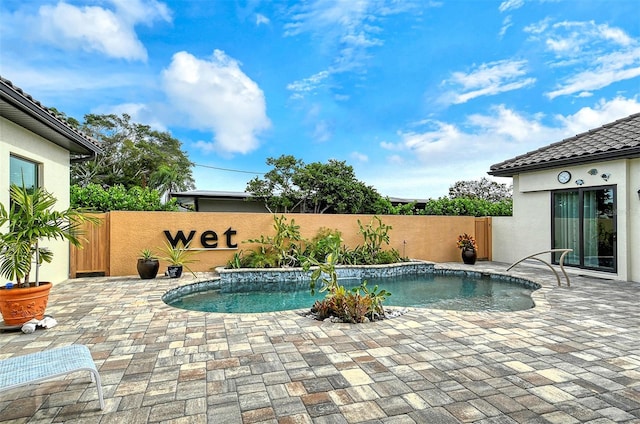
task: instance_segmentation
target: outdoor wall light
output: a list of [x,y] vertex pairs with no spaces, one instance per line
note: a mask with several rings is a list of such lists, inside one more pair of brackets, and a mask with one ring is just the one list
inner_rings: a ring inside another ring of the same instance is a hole
[[584,184],[584,180],[580,179],[579,179],[575,181],[576,185],[579,185],[580,186]]
[[601,176],[601,177],[604,181],[608,181],[611,175],[610,173],[603,173]]

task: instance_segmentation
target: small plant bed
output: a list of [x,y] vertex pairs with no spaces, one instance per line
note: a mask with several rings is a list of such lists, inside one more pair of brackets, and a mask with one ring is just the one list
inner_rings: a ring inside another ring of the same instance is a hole
[[334,299],[335,295],[322,302],[318,301],[309,311],[302,311],[299,315],[309,318],[320,321],[335,323],[367,323],[395,318],[404,315],[408,310],[408,308],[385,308],[382,314],[359,314],[360,308],[355,305],[363,305],[369,303],[361,298],[352,298],[348,301],[344,301],[342,308],[331,309],[340,304],[340,302]]
[[361,323],[376,321],[402,315],[404,310],[385,311],[383,303],[392,294],[376,285],[371,289],[364,280],[358,287],[348,289],[338,284],[336,265],[374,265],[389,264],[409,261],[401,257],[396,249],[385,250],[382,245],[389,244],[389,232],[393,227],[383,224],[379,217],[375,216],[369,224],[363,225],[358,219],[359,231],[363,236],[364,244],[351,249],[342,244],[341,232],[322,228],[312,240],[302,239],[299,226],[292,219],[289,224],[284,216],[274,216],[275,236],[263,236],[246,242],[258,244],[257,248],[246,253],[241,251],[228,263],[227,268],[237,269],[246,268],[281,268],[298,267],[311,272],[310,292],[314,294],[317,286],[320,282],[319,292],[327,292],[325,299],[316,301],[309,312],[302,314],[320,320],[328,320],[332,322]]
[[[300,315],[309,318],[320,321],[335,323],[354,323],[351,321],[346,321],[339,316],[331,315],[325,318],[312,308],[312,310],[300,313]],[[384,316],[379,316],[373,321],[377,321],[395,318],[404,315],[408,310],[406,307],[401,309],[385,309],[385,313]],[[367,316],[360,322],[363,323],[371,322]]]
[[300,228],[293,219],[288,223],[285,216],[274,216],[274,227],[276,234],[272,236],[261,235],[259,239],[252,239],[241,242],[259,245],[251,250],[238,252],[227,264],[226,269],[261,268],[278,268],[303,267],[310,262],[320,263],[324,261],[329,253],[333,254],[336,265],[381,265],[410,261],[402,257],[396,249],[384,249],[384,245],[388,245],[390,241],[389,233],[392,227],[383,223],[379,217],[374,216],[371,222],[365,225],[358,219],[359,232],[363,238],[363,244],[352,248],[342,244],[342,239],[340,231],[333,229],[321,228],[311,240],[304,239],[301,235]]
[[333,253],[329,253],[323,263],[311,260],[305,264],[305,268],[309,269],[311,264],[316,266],[311,275],[310,289],[313,294],[319,281],[321,285],[319,292],[327,292],[326,298],[315,302],[307,316],[311,316],[318,320],[334,322],[357,323],[366,323],[385,319],[397,315],[386,312],[382,303],[392,294],[383,289],[379,290],[377,285],[372,288],[367,287],[367,281],[363,281],[359,286],[349,290],[338,284],[337,273],[335,269],[335,258]]

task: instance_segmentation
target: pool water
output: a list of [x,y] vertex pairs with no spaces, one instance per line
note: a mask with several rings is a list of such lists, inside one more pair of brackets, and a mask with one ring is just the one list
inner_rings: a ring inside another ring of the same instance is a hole
[[[411,307],[466,311],[515,311],[529,309],[535,306],[530,294],[534,289],[521,284],[495,278],[462,276],[456,275],[423,274],[385,278],[367,278],[367,287],[371,290],[376,284],[393,294],[384,302],[384,306]],[[326,293],[317,293],[312,297],[307,285],[279,283],[275,291],[259,291],[227,293],[220,290],[207,290],[186,295],[166,302],[170,305],[179,308],[207,312],[232,313],[248,313],[269,312],[310,308],[316,300],[324,298]],[[357,287],[361,280],[339,280],[339,284],[348,288]]]

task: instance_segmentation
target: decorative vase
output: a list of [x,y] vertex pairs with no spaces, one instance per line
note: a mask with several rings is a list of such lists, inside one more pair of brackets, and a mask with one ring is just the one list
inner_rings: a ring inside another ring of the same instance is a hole
[[169,265],[168,268],[167,273],[170,278],[177,278],[181,277],[183,270],[183,266],[181,265]]
[[477,253],[475,249],[471,248],[464,248],[461,253],[462,259],[464,263],[464,264],[468,264],[471,265],[475,264],[477,257]]
[[15,287],[8,289],[4,287],[0,288],[0,309],[5,325],[10,326],[19,326],[34,318],[42,321],[46,309],[52,284],[48,282],[40,282],[39,286],[28,287],[24,288]]
[[156,277],[159,267],[159,261],[156,259],[138,259],[137,266],[137,270],[141,279],[152,279]]

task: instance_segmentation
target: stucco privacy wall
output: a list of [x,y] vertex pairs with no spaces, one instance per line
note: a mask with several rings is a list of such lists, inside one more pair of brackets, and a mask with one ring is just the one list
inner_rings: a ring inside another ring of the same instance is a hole
[[[55,195],[58,200],[56,204],[56,209],[67,209],[70,203],[69,176],[69,151],[23,128],[4,118],[0,117],[0,202],[7,207],[9,200],[9,181],[10,155],[15,155],[40,164],[40,184]],[[42,241],[41,246],[47,247],[54,252],[53,263],[41,265],[40,276],[41,281],[59,282],[68,278],[69,272],[69,250],[67,241],[51,241]]]
[[[116,276],[137,274],[136,265],[139,252],[145,248],[159,250],[166,239],[163,231],[168,230],[174,237],[179,229],[186,235],[195,230],[192,248],[201,248],[200,238],[204,231],[214,231],[218,237],[218,248],[206,249],[197,254],[198,263],[189,266],[195,271],[208,271],[217,266],[223,266],[240,250],[247,250],[252,246],[244,240],[275,234],[273,215],[261,213],[222,213],[202,212],[196,213],[174,212],[133,212],[115,211],[110,213],[110,275]],[[438,262],[460,261],[460,253],[455,243],[459,234],[464,233],[475,234],[475,217],[399,216],[381,216],[382,222],[393,227],[390,233],[390,246],[398,250],[404,256]],[[291,214],[286,216],[289,223],[292,219],[299,226],[303,237],[312,238],[321,227],[340,230],[345,244],[351,248],[364,243],[359,232],[358,219],[365,225],[371,222],[373,215],[335,215]],[[239,246],[235,249],[227,249],[225,232],[230,229],[237,233],[231,237],[231,242]],[[165,271],[167,263],[161,263],[161,272]]]
[[[492,224],[493,261],[512,263],[528,255],[551,248],[551,191],[576,188],[575,179],[582,179],[585,183],[580,187],[616,186],[617,200],[617,242],[618,270],[616,274],[591,272],[587,270],[580,270],[586,274],[594,274],[623,280],[640,281],[640,245],[635,241],[640,240],[640,203],[637,192],[640,187],[640,159],[626,159],[559,168],[521,174],[513,177],[514,190],[513,195],[514,202],[513,217],[493,217]],[[571,171],[573,179],[569,184],[562,184],[557,181],[557,174],[564,169]],[[611,174],[608,182],[601,178],[604,173]],[[592,176],[588,171],[595,168],[599,172]],[[546,254],[545,260],[550,260],[551,256]]]
[[640,282],[640,158],[628,161],[629,168],[628,175],[629,184],[628,187],[629,191],[628,220],[628,233],[626,243],[627,247],[629,267],[629,274],[632,281]]

